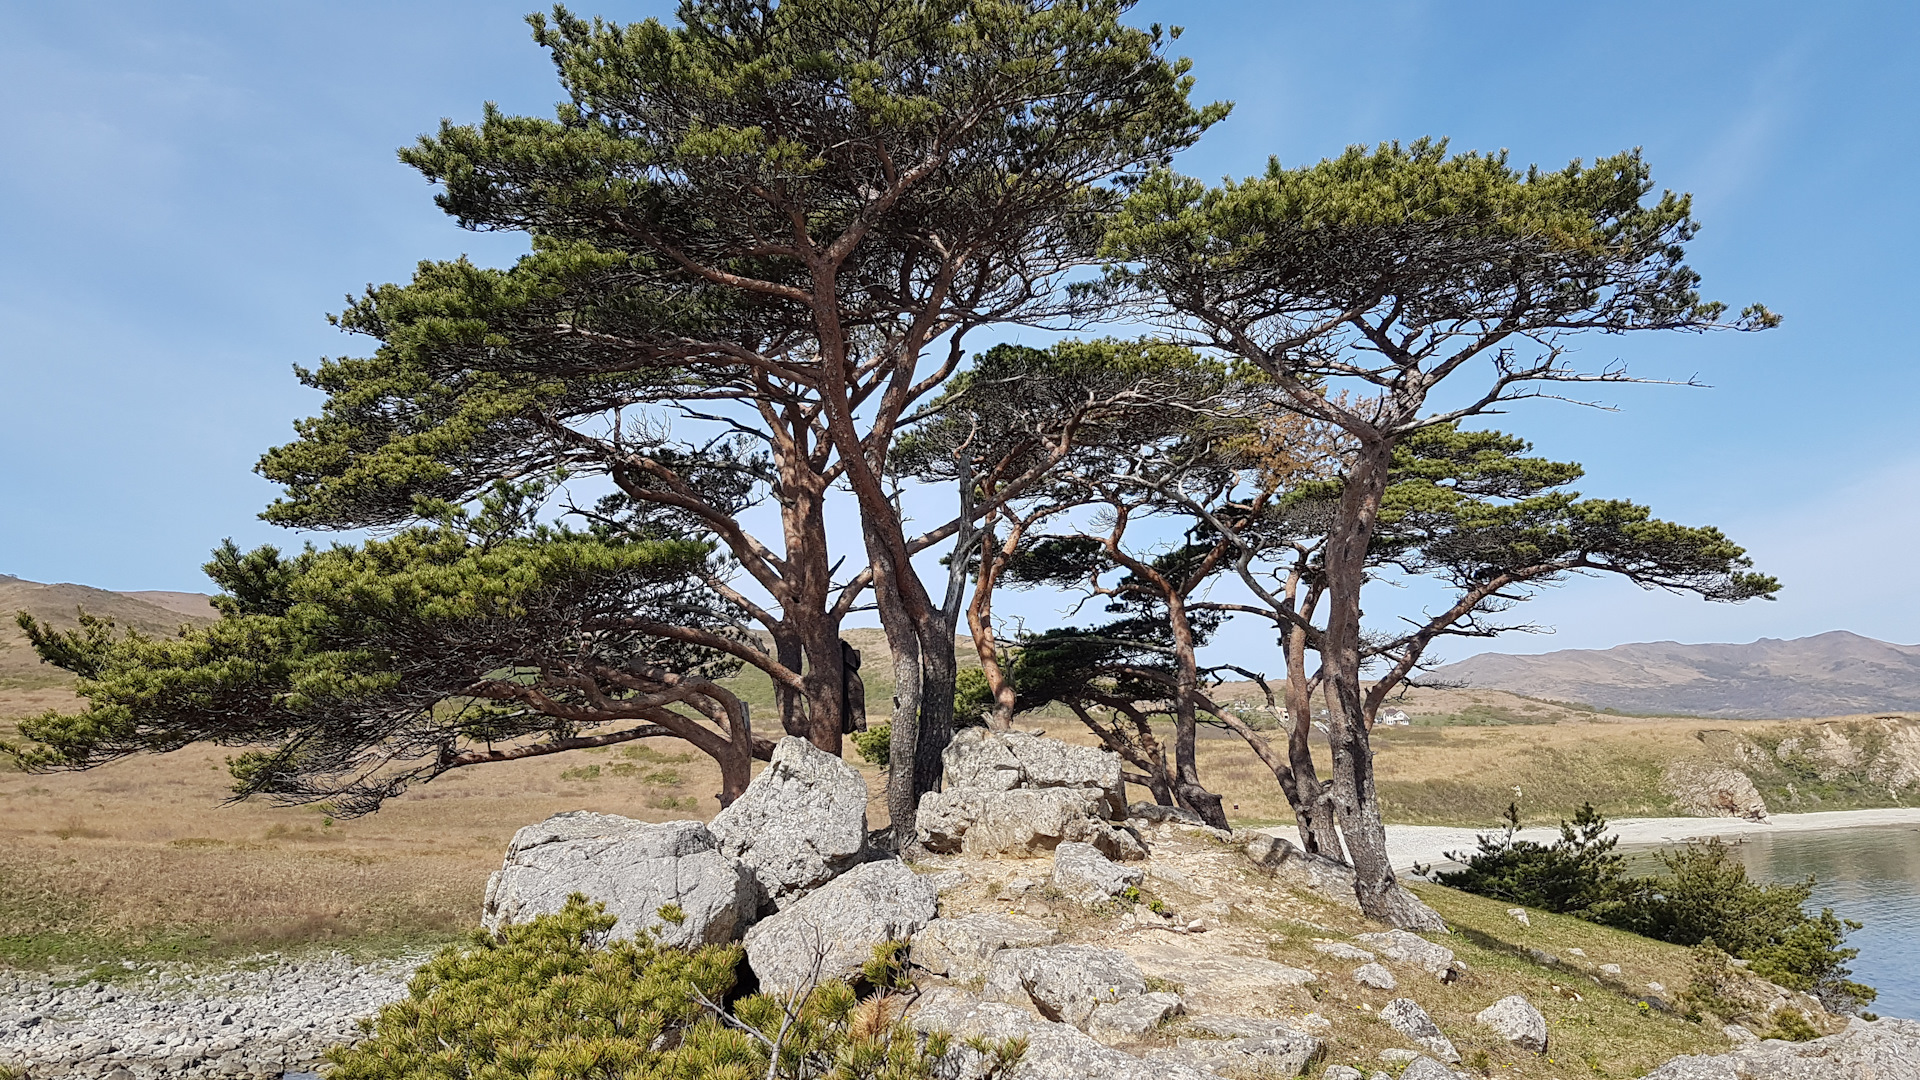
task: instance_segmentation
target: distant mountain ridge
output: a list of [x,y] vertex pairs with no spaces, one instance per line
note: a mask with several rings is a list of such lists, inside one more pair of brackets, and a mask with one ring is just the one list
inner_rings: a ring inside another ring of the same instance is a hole
[[1604,650],[1566,650],[1535,655],[1484,654],[1436,669],[1431,675],[1438,681],[1639,713],[1674,713],[1733,718],[1822,717],[1877,712],[1920,711],[1920,646],[1896,645],[1842,630],[1796,639],[1762,639],[1746,644],[1686,644],[1670,641],[1628,644]]

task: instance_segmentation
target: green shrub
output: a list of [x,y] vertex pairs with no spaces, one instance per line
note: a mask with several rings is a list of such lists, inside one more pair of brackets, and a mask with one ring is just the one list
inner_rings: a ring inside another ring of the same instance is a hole
[[709,946],[689,951],[657,945],[648,934],[630,941],[607,942],[615,918],[576,894],[563,910],[441,952],[414,976],[408,996],[362,1024],[370,1036],[353,1047],[329,1050],[332,1080],[597,1080],[925,1080],[950,1041],[942,1035],[921,1038],[898,1020],[900,996],[891,993],[900,950],[879,950],[868,974],[877,990],[863,1001],[845,981],[824,982],[796,1000],[755,993],[724,1009],[742,953],[738,946]]
[[884,769],[890,766],[890,741],[891,729],[890,724],[878,724],[866,731],[855,732],[850,736],[862,758],[871,764]]
[[1600,921],[1619,905],[1629,886],[1624,876],[1624,858],[1613,853],[1618,838],[1605,836],[1607,821],[1587,802],[1571,822],[1561,821],[1561,838],[1549,845],[1514,839],[1520,825],[1517,803],[1510,803],[1506,816],[1508,824],[1504,836],[1478,836],[1479,852],[1472,856],[1448,855],[1466,865],[1462,870],[1435,875],[1441,884],[1515,904],[1553,912],[1579,915]]
[[1606,836],[1607,821],[1588,804],[1569,822],[1561,822],[1561,839],[1548,846],[1514,839],[1519,821],[1517,806],[1509,805],[1505,835],[1479,837],[1479,852],[1464,859],[1464,869],[1433,875],[1438,883],[1509,902],[1576,916],[1676,944],[1694,946],[1709,945],[1748,962],[1751,971],[1785,988],[1809,992],[1835,1011],[1856,1011],[1877,995],[1872,988],[1849,980],[1847,964],[1859,951],[1843,947],[1845,936],[1861,924],[1839,918],[1828,908],[1813,916],[1804,908],[1816,881],[1775,885],[1755,883],[1718,837],[1659,855],[1665,874],[1628,878],[1622,857],[1612,853],[1618,838]]

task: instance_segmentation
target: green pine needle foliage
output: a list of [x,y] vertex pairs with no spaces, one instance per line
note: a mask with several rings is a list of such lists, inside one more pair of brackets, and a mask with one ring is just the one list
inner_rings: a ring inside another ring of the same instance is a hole
[[416,973],[406,998],[383,1009],[359,1044],[329,1051],[333,1080],[757,1080],[925,1080],[950,1041],[941,1035],[922,1037],[900,1022],[889,1000],[900,950],[881,947],[867,974],[876,991],[863,1000],[845,981],[824,982],[798,1001],[753,994],[722,1010],[743,953],[737,945],[713,945],[690,951],[660,946],[647,933],[630,940],[608,941],[615,918],[576,893],[561,912],[493,933],[478,932],[467,946],[447,949]]

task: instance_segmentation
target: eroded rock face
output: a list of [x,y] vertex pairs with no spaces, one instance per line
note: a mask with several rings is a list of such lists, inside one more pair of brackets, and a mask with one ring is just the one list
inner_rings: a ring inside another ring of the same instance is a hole
[[954,788],[921,796],[917,820],[922,842],[935,852],[963,852],[970,855],[1030,857],[1048,854],[1065,841],[1089,844],[1111,859],[1129,860],[1144,857],[1146,851],[1135,836],[1103,819],[1105,796],[1090,788],[1017,789],[993,791],[976,788]]
[[1677,761],[1667,768],[1662,783],[1686,813],[1694,816],[1742,818],[1764,822],[1768,817],[1768,808],[1752,780],[1744,773],[1732,766],[1693,761]]
[[1072,944],[999,951],[990,962],[982,995],[987,1000],[1032,1005],[1043,1017],[1082,1028],[1099,1005],[1140,996],[1146,989],[1142,971],[1125,953],[1096,946]]
[[927,971],[959,981],[985,977],[993,955],[1006,948],[1029,948],[1050,945],[1058,940],[1057,932],[1040,924],[989,913],[980,913],[951,918],[936,919],[914,936],[911,956],[914,963]]
[[[617,938],[632,937],[645,927],[663,943],[684,948],[736,940],[752,921],[760,905],[760,894],[753,875],[743,863],[723,853],[707,826],[694,820],[656,824],[605,814],[572,811],[520,829],[510,844],[503,867],[489,878],[481,921],[489,930],[561,911],[569,895],[577,891],[603,903],[618,920],[612,934]],[[664,905],[677,905],[682,917],[676,922],[659,916]]]
[[776,907],[829,881],[864,858],[867,841],[866,809],[868,794],[865,782],[851,764],[816,748],[804,739],[789,735],[778,742],[769,764],[739,798],[708,825],[724,853],[748,865],[769,904]]
[[1445,1062],[1454,1063],[1461,1061],[1459,1053],[1422,1007],[1411,998],[1398,998],[1381,1007],[1379,1017],[1395,1030]]
[[1016,1005],[984,1001],[952,988],[937,988],[924,996],[907,1018],[921,1032],[946,1031],[954,1036],[950,1049],[936,1071],[941,1080],[984,1080],[996,1064],[993,1059],[965,1044],[975,1036],[993,1043],[1015,1038],[1026,1040],[1028,1047],[1013,1069],[996,1080],[1222,1080],[1217,1074],[1183,1064],[1156,1064],[1109,1048],[1068,1024],[1047,1021]]
[[1091,844],[1067,840],[1055,849],[1051,883],[1068,896],[1087,904],[1104,901],[1119,895],[1130,887],[1138,887],[1145,877],[1140,869],[1113,862]]
[[779,993],[802,989],[817,981],[853,976],[871,957],[873,948],[888,941],[909,940],[936,917],[937,885],[894,860],[860,865],[759,922],[744,937],[747,959],[763,990]]
[[1876,1021],[1854,1020],[1844,1032],[1800,1043],[1768,1040],[1752,1043],[1723,1055],[1678,1057],[1646,1074],[1645,1080],[1920,1080],[1920,1021],[1888,1018]]
[[1511,995],[1501,999],[1476,1015],[1475,1022],[1490,1028],[1515,1047],[1544,1054],[1548,1047],[1548,1032],[1545,1017],[1524,996]]

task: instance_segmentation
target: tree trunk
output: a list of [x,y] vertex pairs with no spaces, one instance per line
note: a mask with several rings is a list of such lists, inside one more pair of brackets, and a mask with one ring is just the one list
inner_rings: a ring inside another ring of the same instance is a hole
[[1360,681],[1362,651],[1360,593],[1366,579],[1366,560],[1388,474],[1393,444],[1377,437],[1358,440],[1325,550],[1328,608],[1322,655],[1329,681],[1333,803],[1355,875],[1356,896],[1365,914],[1394,926],[1411,929],[1431,929],[1436,917],[1398,884],[1390,863],[1376,786]]
[[[1311,752],[1312,710],[1312,692],[1305,672],[1306,630],[1292,625],[1285,638],[1287,673],[1284,708],[1289,722],[1288,757],[1291,785],[1284,783],[1304,850],[1343,862],[1348,860],[1339,835],[1330,787],[1319,779]],[[1306,613],[1311,614],[1315,597],[1310,594]]]
[[914,794],[916,802],[921,795],[940,788],[944,770],[943,755],[952,738],[954,727],[954,701],[957,670],[953,637],[950,632],[942,634],[943,626],[935,626],[930,641],[925,634],[919,638],[921,679],[915,758]]

